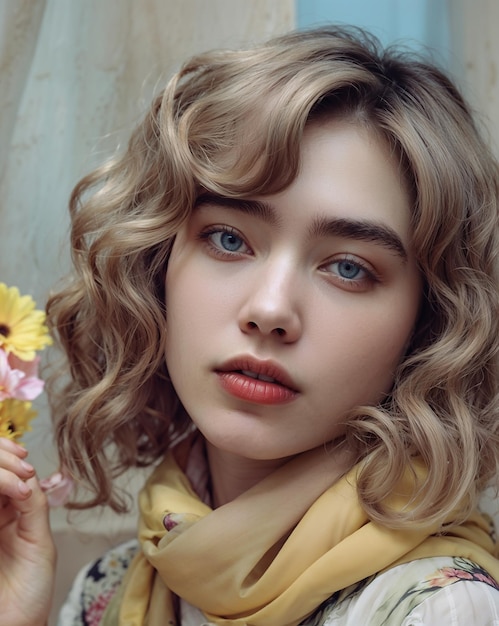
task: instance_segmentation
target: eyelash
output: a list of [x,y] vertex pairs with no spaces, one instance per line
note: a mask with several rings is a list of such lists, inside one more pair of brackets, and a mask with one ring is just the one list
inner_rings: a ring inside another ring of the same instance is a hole
[[213,235],[222,235],[227,234],[232,235],[242,242],[242,247],[247,247],[249,251],[250,249],[243,236],[234,228],[227,226],[213,226],[199,233],[198,238],[208,246],[213,253],[222,258],[233,258],[241,254],[247,254],[247,252],[241,252],[238,250],[233,251],[227,250],[221,247],[221,244],[215,244],[213,240]]
[[[349,255],[345,255],[339,258],[330,260],[322,265],[320,269],[327,274],[334,274],[335,278],[343,284],[351,289],[363,289],[368,285],[372,285],[381,281],[380,279],[371,267],[361,262],[356,258]],[[324,268],[334,265],[338,265],[342,263],[347,263],[364,273],[364,277],[360,279],[349,279],[341,276],[337,273]]]
[[[345,255],[339,258],[330,260],[322,264],[319,269],[325,274],[333,275],[337,281],[340,281],[342,286],[352,290],[364,290],[368,287],[380,282],[380,278],[372,268],[351,255]],[[212,226],[203,231],[198,234],[198,239],[207,245],[212,253],[222,259],[233,259],[241,255],[252,254],[251,250],[244,238],[238,230],[229,226]],[[223,236],[225,234],[232,235],[241,241],[242,247],[246,247],[248,251],[244,251],[236,250],[232,251],[224,249],[220,243],[215,243],[213,239],[214,235],[219,235]],[[328,270],[326,268],[333,265],[338,265],[342,263],[347,263],[364,273],[364,277],[360,279],[342,277],[339,273]],[[333,280],[329,276],[328,280]]]

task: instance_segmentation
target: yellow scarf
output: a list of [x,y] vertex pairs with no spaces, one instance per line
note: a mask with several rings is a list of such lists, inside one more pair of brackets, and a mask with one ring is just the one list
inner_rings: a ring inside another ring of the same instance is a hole
[[[432,556],[457,556],[471,559],[499,581],[499,562],[493,555],[495,547],[489,535],[487,521],[477,512],[465,523],[445,535],[431,535],[438,529],[390,530],[370,521],[359,505],[356,490],[356,468],[330,486],[327,455],[317,451],[298,456],[233,501],[213,511],[200,500],[170,454],[155,471],[141,493],[139,535],[142,551],[134,559],[120,589],[107,609],[102,623],[106,626],[163,626],[176,624],[173,593],[204,611],[207,621],[222,625],[295,626],[335,592],[376,573],[405,562]],[[407,503],[413,481],[408,471],[390,504],[402,506]]]

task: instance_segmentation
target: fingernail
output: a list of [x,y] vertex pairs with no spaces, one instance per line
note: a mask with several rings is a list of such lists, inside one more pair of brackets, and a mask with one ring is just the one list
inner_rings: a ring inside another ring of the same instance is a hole
[[30,494],[32,490],[31,489],[27,484],[22,481],[18,481],[18,489],[21,495],[22,495],[26,496]]
[[28,473],[34,473],[35,470],[34,469],[30,464],[24,461],[21,461],[20,464],[23,470]]

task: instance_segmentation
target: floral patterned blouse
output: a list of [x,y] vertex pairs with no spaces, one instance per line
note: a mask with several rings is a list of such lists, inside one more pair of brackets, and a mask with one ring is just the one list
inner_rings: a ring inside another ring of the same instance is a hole
[[[395,567],[336,593],[320,606],[315,613],[304,621],[301,626],[499,626],[499,585],[481,568],[467,559],[446,557],[432,557],[418,560]],[[109,601],[115,592],[131,560],[139,548],[137,541],[130,541],[111,550],[96,562],[81,571],[60,614],[58,626],[98,626]],[[182,626],[205,626],[209,624],[199,610],[181,601]]]

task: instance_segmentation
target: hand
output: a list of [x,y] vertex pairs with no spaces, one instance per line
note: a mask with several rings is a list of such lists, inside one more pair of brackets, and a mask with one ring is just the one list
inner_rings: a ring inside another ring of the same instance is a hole
[[54,580],[56,555],[49,524],[47,500],[40,487],[33,468],[25,460],[28,451],[12,441],[0,437],[0,594],[1,622],[10,626],[42,626],[47,622],[50,609]]

